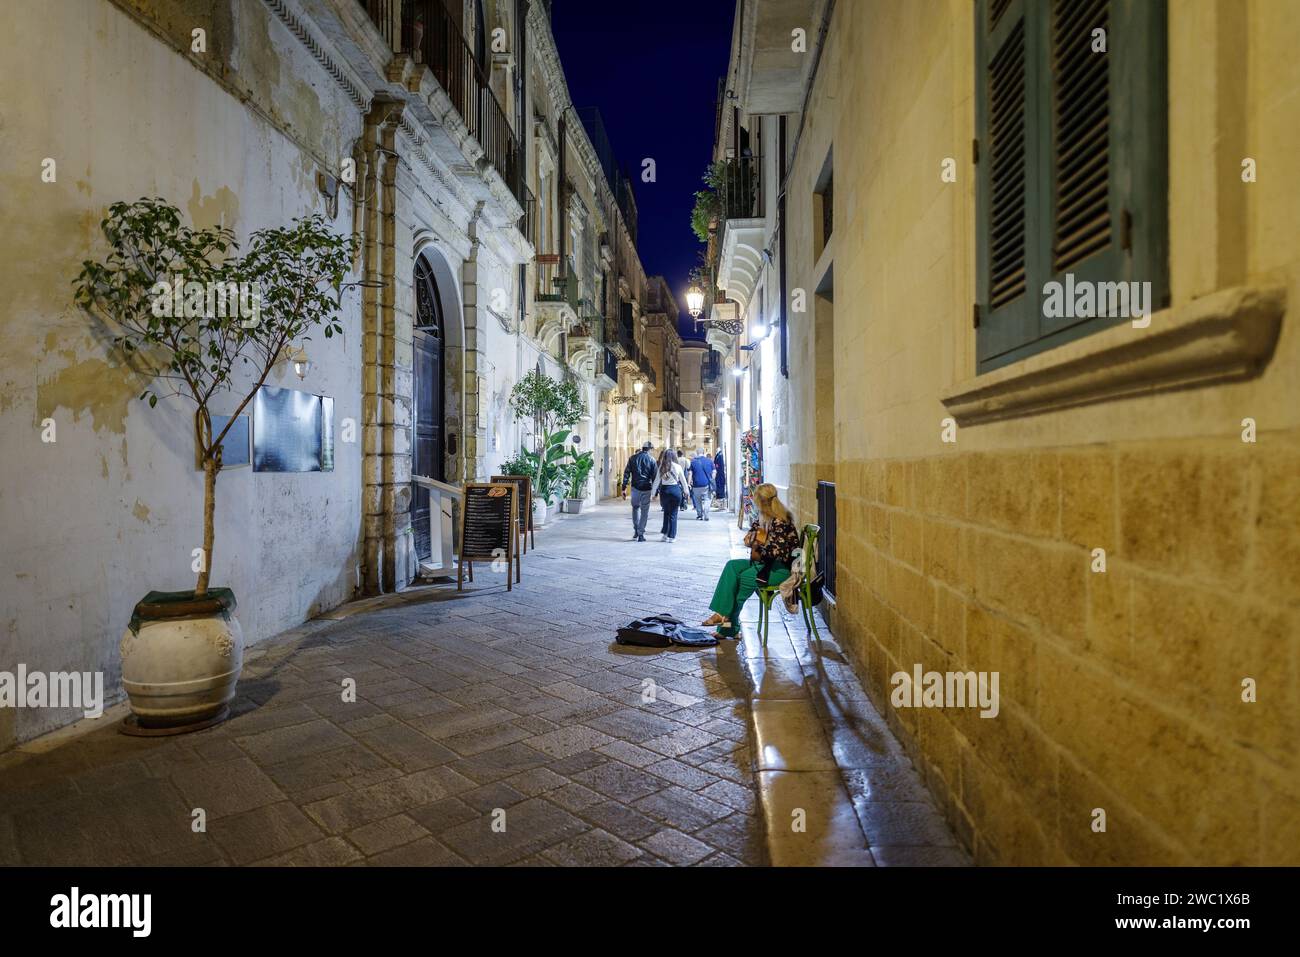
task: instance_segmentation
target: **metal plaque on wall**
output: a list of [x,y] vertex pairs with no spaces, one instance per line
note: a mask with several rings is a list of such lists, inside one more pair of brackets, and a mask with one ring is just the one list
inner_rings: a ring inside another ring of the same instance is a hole
[[263,387],[255,395],[253,413],[253,471],[286,472],[333,471],[333,398],[285,388]]
[[[241,414],[235,423],[226,434],[222,442],[222,468],[226,469],[250,465],[250,436],[249,415]],[[213,436],[220,435],[229,422],[231,417],[227,415],[212,414],[211,419]],[[199,462],[196,467],[201,469],[203,463]]]

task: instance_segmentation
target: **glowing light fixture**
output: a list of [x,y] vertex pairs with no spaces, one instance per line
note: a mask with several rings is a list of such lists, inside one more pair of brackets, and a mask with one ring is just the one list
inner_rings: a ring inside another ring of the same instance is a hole
[[312,364],[305,351],[305,347],[299,346],[296,352],[291,355],[290,360],[292,361],[294,370],[300,380],[304,380],[307,374],[310,370]]
[[698,285],[693,283],[688,289],[686,293],[686,300],[688,307],[688,311],[693,318],[697,318],[701,315],[704,299],[704,294]]

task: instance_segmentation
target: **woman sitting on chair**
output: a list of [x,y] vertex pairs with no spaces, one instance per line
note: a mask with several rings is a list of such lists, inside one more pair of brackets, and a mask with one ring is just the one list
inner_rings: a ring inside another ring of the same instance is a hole
[[743,542],[750,548],[750,558],[731,559],[725,565],[710,606],[714,614],[703,622],[703,626],[718,626],[715,635],[720,638],[735,638],[738,634],[738,616],[743,605],[761,585],[777,585],[789,576],[793,553],[800,545],[799,533],[787,508],[778,498],[776,488],[770,484],[761,484],[754,490],[753,497],[759,512],[759,519],[753,523]]

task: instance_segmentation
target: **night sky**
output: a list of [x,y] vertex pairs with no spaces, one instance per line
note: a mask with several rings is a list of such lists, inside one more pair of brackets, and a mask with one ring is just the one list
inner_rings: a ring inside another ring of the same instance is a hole
[[[639,217],[639,250],[647,275],[663,275],[678,298],[683,336],[696,336],[683,298],[689,275],[702,248],[689,227],[694,192],[702,188],[701,178],[711,157],[718,80],[728,69],[734,0],[553,0],[553,28],[574,106],[599,108],[618,160],[634,181]],[[656,161],[656,183],[641,181],[642,160],[649,156]]]

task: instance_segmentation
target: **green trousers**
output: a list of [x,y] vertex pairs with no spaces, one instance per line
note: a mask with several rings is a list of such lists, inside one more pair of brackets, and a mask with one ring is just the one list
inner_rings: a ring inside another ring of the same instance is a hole
[[[758,588],[758,575],[764,565],[743,558],[729,560],[724,567],[710,605],[710,610],[727,618],[732,627],[718,627],[718,633],[729,637],[737,634],[739,627],[739,614],[744,604]],[[781,564],[774,564],[769,574],[768,585],[778,585],[791,574],[789,567]]]

